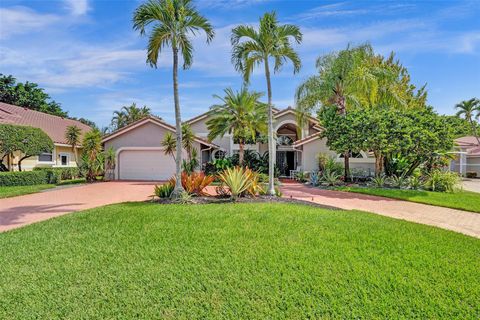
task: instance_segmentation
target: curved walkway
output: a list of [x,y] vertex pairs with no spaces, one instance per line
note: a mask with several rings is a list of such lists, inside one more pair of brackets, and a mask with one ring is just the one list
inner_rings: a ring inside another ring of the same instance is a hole
[[475,237],[480,239],[480,214],[459,210],[422,204],[411,202],[375,196],[346,192],[326,190],[311,187],[297,183],[284,183],[281,188],[284,197],[313,202],[347,210],[360,210],[374,213],[394,218],[438,227],[454,231]]
[[99,182],[101,183],[88,184],[65,188],[58,188],[46,190],[42,192],[9,198],[0,199],[0,232],[16,228],[36,222],[45,220],[72,212],[101,206],[116,203],[132,201],[143,201],[148,200],[153,192],[153,183],[149,182]]

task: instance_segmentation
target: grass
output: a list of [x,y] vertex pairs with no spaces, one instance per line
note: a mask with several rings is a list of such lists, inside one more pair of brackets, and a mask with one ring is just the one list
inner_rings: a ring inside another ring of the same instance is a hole
[[126,203],[75,213],[0,234],[0,318],[5,319],[80,319],[142,318],[147,319],[228,319],[383,318],[397,318],[478,319],[480,315],[480,240],[440,229],[355,211],[334,211],[292,204],[161,205],[149,203]]
[[56,186],[52,184],[42,184],[42,185],[20,186],[0,186],[0,199],[3,198],[13,197],[28,194],[34,193],[47,189],[53,188]]
[[338,190],[359,193],[380,196],[427,204],[451,208],[458,209],[480,213],[480,194],[478,193],[466,191],[460,191],[455,193],[433,192],[429,191],[411,190],[377,188],[355,187],[339,187]]

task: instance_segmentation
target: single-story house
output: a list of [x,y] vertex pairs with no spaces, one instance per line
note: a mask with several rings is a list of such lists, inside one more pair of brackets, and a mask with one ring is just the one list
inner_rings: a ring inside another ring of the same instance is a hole
[[[115,177],[122,180],[162,180],[170,178],[175,173],[175,162],[171,156],[164,153],[161,142],[166,132],[175,133],[175,127],[156,117],[150,116],[129,125],[103,138],[104,148],[106,149],[111,147],[115,150],[117,162]],[[317,119],[310,117],[303,127],[299,129],[294,108],[289,107],[282,110],[274,109],[274,128],[277,140],[275,156],[276,164],[283,176],[289,176],[291,171],[312,171],[318,169],[318,154],[323,153],[333,157],[339,162],[343,162],[342,156],[329,149],[324,138],[320,136],[322,129]],[[231,156],[239,151],[239,146],[234,141],[233,137],[229,135],[209,141],[207,139],[209,133],[206,122],[213,116],[209,111],[186,121],[196,135],[195,143],[199,156],[199,163],[204,163],[226,155]],[[352,155],[350,162],[352,170],[361,170],[372,176],[374,170],[375,159],[371,154],[364,152]],[[257,151],[262,154],[268,150],[268,145],[264,143],[248,144],[245,149]]]
[[[26,108],[0,102],[0,124],[6,124],[28,126],[39,128],[45,132],[50,137],[54,144],[54,149],[41,155],[28,158],[22,161],[22,170],[31,170],[36,167],[76,167],[75,154],[66,140],[65,135],[68,126],[78,126],[83,134],[91,130],[92,128],[78,121],[48,114],[36,111]],[[15,171],[18,170],[18,161],[21,154],[15,154],[12,156],[7,156],[3,161],[4,165],[11,170]],[[80,157],[82,146],[78,145],[76,154]]]
[[455,160],[451,161],[450,168],[451,170],[459,173],[463,176],[465,176],[467,172],[476,172],[478,177],[480,177],[480,145],[476,137],[472,136],[465,136],[455,140],[455,151],[453,152],[456,156]]

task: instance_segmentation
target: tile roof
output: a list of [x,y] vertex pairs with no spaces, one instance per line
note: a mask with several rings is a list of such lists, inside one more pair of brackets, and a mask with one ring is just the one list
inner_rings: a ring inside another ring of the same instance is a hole
[[475,146],[479,145],[478,140],[473,136],[465,136],[463,137],[462,137],[455,139],[455,143],[460,146]]
[[17,106],[0,102],[0,123],[4,124],[21,125],[34,127],[42,129],[52,140],[54,143],[63,144],[68,144],[65,138],[65,132],[68,126],[74,125],[81,129],[82,135],[92,129],[92,128],[78,121],[48,114]]

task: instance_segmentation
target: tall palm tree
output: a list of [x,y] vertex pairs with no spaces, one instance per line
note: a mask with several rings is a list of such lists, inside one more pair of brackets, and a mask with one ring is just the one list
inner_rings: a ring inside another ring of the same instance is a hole
[[78,168],[78,165],[77,150],[76,150],[78,145],[79,145],[81,134],[81,129],[74,125],[70,126],[68,126],[65,133],[65,138],[68,144],[71,145],[73,154],[74,154],[76,164]]
[[290,40],[293,39],[298,45],[302,40],[302,34],[298,26],[288,24],[280,25],[277,19],[276,12],[266,13],[260,18],[260,22],[258,30],[251,26],[242,25],[238,26],[232,30],[231,42],[233,47],[232,57],[232,61],[236,69],[243,74],[245,82],[248,82],[255,66],[261,66],[263,63],[267,85],[268,105],[268,135],[269,157],[269,182],[268,193],[275,196],[274,181],[274,171],[275,145],[273,129],[272,94],[270,70],[270,58],[274,63],[274,73],[278,72],[287,61],[291,61],[293,65],[293,70],[295,74],[301,69],[301,62],[299,56],[292,47]]
[[182,145],[181,115],[178,88],[178,55],[181,54],[183,59],[183,69],[187,69],[192,65],[193,53],[193,46],[189,35],[195,36],[200,31],[205,31],[208,43],[214,38],[214,32],[213,28],[206,18],[201,15],[192,4],[190,0],[151,0],[137,7],[134,13],[133,22],[133,29],[140,31],[140,35],[145,35],[147,26],[153,26],[148,39],[147,56],[147,63],[156,68],[159,54],[167,47],[171,47],[173,55],[173,87],[175,111],[176,133],[176,184],[172,196],[177,197],[184,191],[181,183]]
[[240,91],[235,91],[230,88],[224,90],[225,96],[221,97],[217,95],[213,95],[222,101],[222,104],[214,105],[211,108],[211,114],[214,116],[206,122],[209,133],[208,139],[212,140],[218,137],[223,137],[226,133],[233,134],[234,139],[239,143],[239,163],[243,166],[244,154],[244,147],[247,141],[255,141],[258,133],[264,133],[267,128],[267,108],[265,104],[258,101],[264,94],[257,92],[249,92],[247,88],[243,87]]
[[471,99],[466,101],[463,101],[455,106],[455,109],[458,109],[458,112],[455,114],[459,117],[462,117],[469,122],[472,128],[472,132],[480,146],[480,139],[477,132],[477,125],[475,122],[474,118],[479,118],[480,112],[480,100],[476,98]]

